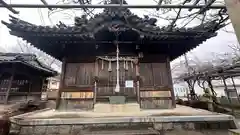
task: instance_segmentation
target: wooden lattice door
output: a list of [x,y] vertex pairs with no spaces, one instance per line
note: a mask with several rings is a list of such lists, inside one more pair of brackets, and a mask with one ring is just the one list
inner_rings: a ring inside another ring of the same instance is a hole
[[[117,66],[117,62],[115,61],[110,62],[105,60],[97,60],[98,68],[98,76],[99,80],[97,90],[97,98],[107,97],[117,95],[125,96],[126,98],[130,100],[130,99],[137,100],[136,87],[136,82],[134,81],[136,77],[136,65],[133,63],[135,62],[127,61],[120,61],[119,64],[119,78],[120,90],[117,94],[115,91],[115,89],[117,82],[117,72],[116,68]],[[133,87],[129,86],[130,87],[126,87],[126,82],[130,82],[130,86],[132,82],[133,83]]]

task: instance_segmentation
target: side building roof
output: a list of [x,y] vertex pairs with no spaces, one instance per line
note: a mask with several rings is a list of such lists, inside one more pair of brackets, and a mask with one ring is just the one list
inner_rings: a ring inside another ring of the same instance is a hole
[[35,69],[36,70],[38,70],[44,72],[46,77],[54,76],[58,74],[58,73],[49,67],[39,61],[38,60],[36,56],[37,55],[32,54],[20,53],[0,53],[0,64],[7,63],[20,63]]

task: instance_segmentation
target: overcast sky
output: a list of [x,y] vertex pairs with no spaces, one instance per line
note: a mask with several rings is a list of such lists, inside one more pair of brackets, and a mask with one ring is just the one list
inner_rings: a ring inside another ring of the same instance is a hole
[[[227,33],[222,30],[220,30],[217,37],[212,38],[203,43],[198,47],[191,51],[190,56],[198,57],[200,59],[205,59],[209,57],[212,52],[219,53],[227,52],[231,52],[229,45],[238,43],[235,35],[231,33]],[[61,21],[65,22],[67,24],[73,24],[73,18],[74,13],[70,11],[66,11],[66,13],[71,14],[73,15],[72,17],[69,17],[69,15],[61,13],[57,13],[52,15],[49,20],[48,15],[48,10],[46,9],[17,9],[16,7],[16,10],[20,11],[20,15],[14,15],[14,16],[31,23],[41,25],[53,25]],[[17,42],[17,38],[15,37],[10,35],[7,28],[2,24],[0,24],[0,52],[2,48],[3,49],[7,51],[9,50],[9,47],[16,46]],[[42,4],[40,0],[5,0],[6,2],[17,3],[39,4]],[[7,15],[11,14],[13,14],[6,9],[2,8],[0,8],[0,19],[8,22],[9,16]],[[147,14],[146,10],[137,9],[131,10],[131,11],[141,16],[144,14]],[[138,0],[139,4],[155,4],[149,0]],[[54,4],[59,0],[48,0],[46,1],[50,4]],[[230,31],[234,31],[231,25],[228,25],[226,29]],[[130,4],[135,4],[136,0],[128,0],[129,5]],[[158,22],[159,25],[163,25],[166,23],[162,20]],[[81,16],[80,12],[75,12],[75,14]],[[95,12],[99,12],[101,10],[99,10]],[[41,18],[42,15],[42,20]]]

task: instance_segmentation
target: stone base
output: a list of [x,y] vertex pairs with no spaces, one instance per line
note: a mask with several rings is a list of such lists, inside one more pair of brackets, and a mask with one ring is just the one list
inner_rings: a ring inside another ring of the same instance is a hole
[[19,128],[18,135],[72,135],[137,135],[135,134],[142,135],[160,135],[158,134],[165,135],[227,135],[228,133],[228,129],[231,128],[229,124],[223,123],[213,123],[209,124],[203,123],[194,123],[191,122],[187,123],[164,123],[148,124],[138,123],[132,124],[134,123],[111,124],[107,125],[108,124],[80,125],[67,125],[45,126],[28,126]]
[[138,103],[134,103],[118,104],[109,104],[97,103],[99,104],[95,104],[94,107],[94,112],[103,113],[119,112],[117,113],[125,112],[139,112],[140,110],[140,105]]

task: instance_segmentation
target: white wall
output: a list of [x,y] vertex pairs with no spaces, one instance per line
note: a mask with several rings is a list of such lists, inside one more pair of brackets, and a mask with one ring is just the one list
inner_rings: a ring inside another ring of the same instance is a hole
[[50,78],[48,84],[48,89],[51,90],[57,90],[59,87],[60,81],[54,78]]
[[[213,86],[215,91],[216,92],[218,97],[225,96],[226,96],[225,92],[224,91],[224,84],[222,80],[216,80],[212,81]],[[183,82],[179,84],[174,84],[174,91],[176,96],[176,94],[183,95],[184,91],[178,90],[180,87],[180,89],[185,87],[188,88],[187,84]],[[205,93],[204,92],[202,88],[198,86],[198,84],[196,83],[194,88],[197,95],[201,95]],[[238,77],[239,78],[234,78],[234,81],[239,95],[240,93],[240,78]],[[228,88],[233,88],[231,79],[227,79],[226,82],[226,83],[228,86]],[[205,83],[205,87],[208,87],[208,85],[209,84]]]
[[187,84],[183,82],[184,83],[178,83],[173,85],[174,91],[175,96],[184,97],[182,96],[187,96],[187,92],[189,91],[188,85]]

